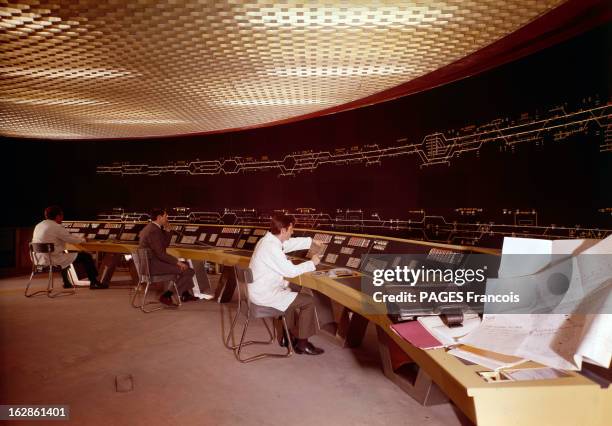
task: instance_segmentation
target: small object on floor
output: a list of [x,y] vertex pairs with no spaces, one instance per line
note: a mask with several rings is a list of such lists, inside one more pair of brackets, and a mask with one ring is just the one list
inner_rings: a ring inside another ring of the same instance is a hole
[[108,289],[108,285],[106,283],[106,285],[98,281],[91,283],[89,288],[93,290],[98,289]]
[[134,390],[134,384],[133,377],[130,373],[126,375],[120,375],[116,376],[115,380],[116,390],[118,392],[130,392]]
[[307,341],[304,345],[300,342],[298,342],[294,348],[295,352],[295,353],[300,354],[315,355],[319,355],[324,353],[324,349],[315,347],[312,343],[308,342]]
[[172,293],[169,291],[167,291],[161,295],[159,299],[160,302],[168,306],[173,306],[174,304],[172,300]]
[[196,301],[200,300],[199,298],[195,297],[188,292],[186,290],[181,296],[181,301],[184,302]]

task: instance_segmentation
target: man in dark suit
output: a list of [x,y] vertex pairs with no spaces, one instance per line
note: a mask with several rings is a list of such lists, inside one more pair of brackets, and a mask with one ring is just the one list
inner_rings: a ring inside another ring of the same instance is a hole
[[[139,235],[139,248],[147,248],[151,250],[150,271],[152,275],[177,274],[176,286],[182,301],[198,300],[189,292],[193,287],[193,282],[194,270],[190,268],[187,264],[166,253],[166,249],[169,245],[171,240],[171,236],[170,232],[163,229],[169,227],[168,214],[164,209],[155,208],[150,212],[151,222],[147,226],[143,228]],[[173,304],[171,291],[167,291],[160,296],[160,302],[169,305]]]

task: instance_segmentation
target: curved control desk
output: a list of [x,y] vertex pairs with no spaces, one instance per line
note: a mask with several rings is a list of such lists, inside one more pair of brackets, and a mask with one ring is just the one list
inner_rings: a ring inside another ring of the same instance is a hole
[[[385,374],[422,403],[434,403],[445,396],[454,402],[469,419],[480,425],[587,425],[602,426],[612,424],[612,386],[603,388],[595,382],[576,372],[570,372],[567,377],[543,380],[499,383],[487,383],[476,372],[488,370],[479,365],[466,365],[443,349],[423,350],[414,347],[391,330],[391,321],[385,313],[363,308],[369,303],[369,296],[328,276],[314,273],[307,273],[290,281],[318,292],[376,325],[379,338]],[[249,257],[245,248],[212,246],[202,247],[182,245],[168,248],[168,252],[177,257],[212,262],[223,265],[248,265]],[[497,254],[496,250],[478,249],[471,247],[453,246],[385,237],[315,230],[296,230],[297,235],[311,235],[317,238],[356,238],[395,244],[395,250],[427,250],[433,247],[445,250]],[[128,253],[137,247],[135,242],[117,242],[94,241],[79,245],[73,245],[69,248],[104,253]],[[409,381],[395,375],[398,349],[403,362],[415,362],[419,371],[415,380]],[[209,231],[228,229],[227,225],[200,225]],[[251,236],[254,228],[231,226]],[[536,363],[521,364],[521,368],[538,367]],[[184,224],[192,229],[198,225]],[[180,235],[174,240],[181,242]]]

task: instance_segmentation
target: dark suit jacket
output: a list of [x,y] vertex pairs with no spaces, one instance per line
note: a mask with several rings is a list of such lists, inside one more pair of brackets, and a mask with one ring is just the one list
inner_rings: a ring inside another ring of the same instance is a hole
[[141,230],[139,237],[139,247],[144,248],[148,248],[152,251],[152,256],[150,260],[150,271],[152,275],[171,274],[181,274],[180,268],[177,265],[178,259],[166,253],[166,249],[169,245],[171,240],[171,236],[170,232],[164,231],[154,223],[150,223]]

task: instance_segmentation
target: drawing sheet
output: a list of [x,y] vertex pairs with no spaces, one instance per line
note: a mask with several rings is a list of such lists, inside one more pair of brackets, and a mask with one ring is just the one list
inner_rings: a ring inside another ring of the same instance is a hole
[[[571,266],[571,278],[570,287],[556,307],[552,306],[552,313],[548,314],[531,313],[527,314],[485,314],[479,327],[458,341],[464,344],[496,352],[532,360],[554,368],[573,370],[580,370],[583,361],[591,362],[609,368],[612,354],[612,246],[612,236],[598,242],[585,244],[584,240],[573,242],[564,242],[565,249],[572,252],[575,256],[550,265],[550,268],[560,268],[564,266]],[[538,265],[530,265],[532,276],[521,276],[515,283],[532,280],[534,286],[541,283],[546,270],[533,271]],[[520,251],[519,242],[513,241],[510,246],[513,253]],[[559,252],[562,245],[558,244],[555,251]],[[529,250],[533,250],[534,245],[529,243]],[[567,311],[568,306],[575,311]],[[534,246],[542,248],[544,244]],[[508,275],[500,281],[508,279]]]

